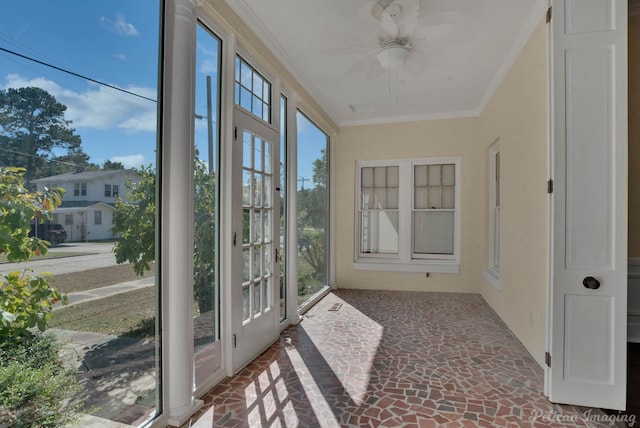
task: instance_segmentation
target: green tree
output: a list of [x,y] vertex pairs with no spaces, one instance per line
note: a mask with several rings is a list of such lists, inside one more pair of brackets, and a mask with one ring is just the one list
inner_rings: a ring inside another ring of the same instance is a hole
[[[139,181],[133,185],[130,181],[127,185],[128,194],[127,199],[132,202],[127,202],[122,199],[117,199],[114,220],[113,234],[121,235],[114,248],[117,263],[130,262],[138,276],[151,268],[151,264],[155,259],[155,216],[156,206],[155,199],[156,175],[155,170],[149,166],[138,171]],[[199,160],[196,152],[194,175],[194,275],[194,294],[200,314],[213,309],[213,294],[215,290],[216,266],[216,193],[216,176],[208,171],[205,163]]]
[[[328,194],[327,190],[328,167],[326,150],[322,149],[320,158],[313,161],[313,188],[302,189],[298,191],[298,250],[300,255],[314,270],[313,279],[317,282],[327,283],[327,239],[326,232],[328,224]],[[301,287],[306,288],[311,278],[307,278],[305,281],[301,281]]]
[[[28,261],[34,254],[47,254],[47,242],[35,237],[29,237],[32,219],[49,220],[52,212],[61,202],[61,189],[50,190],[46,193],[38,192],[29,192],[24,186],[24,168],[0,168],[0,252],[10,261]],[[0,275],[0,338],[30,336],[33,327],[43,331],[47,328],[51,318],[52,305],[58,301],[66,302],[66,296],[49,286],[50,275],[44,274],[33,276],[28,271],[22,272],[16,271]]]
[[145,270],[151,270],[151,264],[155,259],[155,255],[156,175],[155,169],[149,165],[137,170],[138,181],[134,183],[130,180],[126,183],[127,193],[126,197],[131,203],[119,197],[116,201],[116,209],[114,213],[112,233],[121,236],[115,245],[114,250],[117,264],[130,262],[137,275],[142,276]]
[[67,107],[59,102],[45,90],[34,87],[0,89],[0,166],[25,167],[24,179],[28,184],[32,179],[82,169],[89,165],[88,156],[81,148],[81,139],[70,126],[72,122],[64,118]]
[[102,169],[105,170],[120,170],[125,169],[125,165],[120,162],[115,162],[110,160],[106,160],[103,164]]

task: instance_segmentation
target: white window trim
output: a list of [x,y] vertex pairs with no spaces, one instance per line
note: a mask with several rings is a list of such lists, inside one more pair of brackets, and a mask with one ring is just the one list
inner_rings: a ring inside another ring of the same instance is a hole
[[[397,159],[370,161],[356,161],[355,175],[355,219],[354,270],[391,271],[399,271],[433,273],[460,273],[460,227],[461,197],[461,157],[433,157],[431,158],[409,159]],[[454,222],[454,250],[452,256],[435,255],[423,258],[412,258],[412,230],[413,166],[426,164],[455,164],[455,199]],[[399,252],[397,256],[381,255],[371,255],[363,256],[360,252],[360,202],[359,198],[361,183],[360,170],[364,167],[380,167],[382,166],[400,166],[399,204],[401,215],[399,226]]]
[[489,249],[489,266],[482,276],[498,290],[502,290],[500,279],[500,248],[499,243],[500,235],[499,218],[496,218],[496,208],[501,209],[496,206],[497,185],[496,176],[498,172],[498,166],[496,161],[496,157],[500,152],[500,147],[497,141],[489,148],[489,172],[488,176],[489,196]]

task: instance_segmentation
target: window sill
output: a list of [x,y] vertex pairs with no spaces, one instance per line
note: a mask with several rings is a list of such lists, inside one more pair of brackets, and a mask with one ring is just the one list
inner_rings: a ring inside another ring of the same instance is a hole
[[357,260],[353,266],[355,270],[386,271],[414,272],[423,273],[460,273],[460,266],[458,262],[454,261],[436,261],[432,260],[407,263],[386,261],[379,259],[372,259],[370,260]]
[[488,269],[483,273],[484,278],[489,282],[499,291],[503,290],[502,289],[500,281],[500,272],[494,267],[492,267]]

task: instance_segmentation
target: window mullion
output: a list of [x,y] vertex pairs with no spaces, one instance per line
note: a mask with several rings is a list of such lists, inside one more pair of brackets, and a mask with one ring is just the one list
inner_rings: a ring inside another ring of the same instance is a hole
[[411,259],[411,250],[413,247],[412,219],[413,197],[412,163],[409,161],[404,161],[399,164],[399,256],[400,262],[409,262]]

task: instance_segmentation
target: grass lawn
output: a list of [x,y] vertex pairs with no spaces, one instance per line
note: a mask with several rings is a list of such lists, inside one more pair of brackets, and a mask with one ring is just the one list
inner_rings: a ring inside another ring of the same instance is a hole
[[[50,284],[65,293],[78,292],[134,280],[142,278],[137,276],[130,264],[126,263],[124,264],[65,274],[56,275]],[[152,265],[150,271],[146,271],[143,276],[144,278],[149,277],[154,275],[154,266]]]
[[67,330],[92,332],[137,338],[153,337],[155,329],[154,322],[156,294],[155,287],[148,287],[143,289],[120,294],[97,300],[72,306],[54,311],[50,327]]

